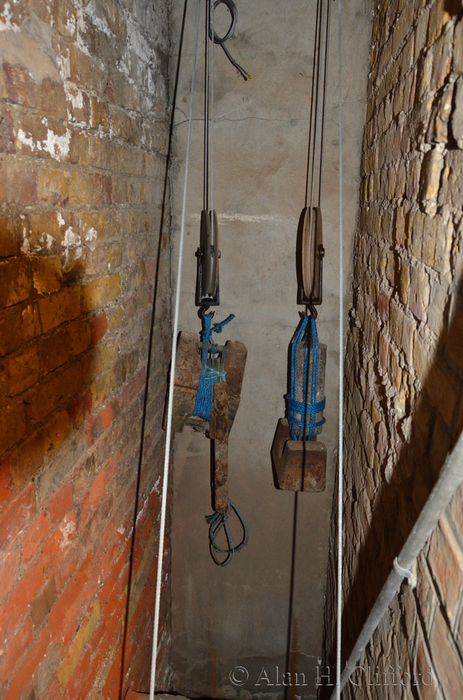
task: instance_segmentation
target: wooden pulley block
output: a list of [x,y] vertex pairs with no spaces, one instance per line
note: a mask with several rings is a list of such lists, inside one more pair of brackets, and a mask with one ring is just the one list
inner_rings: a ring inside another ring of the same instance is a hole
[[[174,432],[182,432],[185,424],[190,425],[195,429],[209,434],[213,439],[213,427],[209,421],[193,415],[201,372],[201,351],[202,345],[199,341],[197,334],[182,331],[178,335],[174,387],[172,422],[172,428]],[[224,346],[217,345],[218,355],[218,362],[220,366],[222,356],[225,350],[223,369],[226,374],[224,382],[217,382],[215,386],[219,384],[226,386],[228,399],[228,416],[229,432],[231,429],[239,406],[242,385],[247,355],[247,350],[242,342],[229,340]],[[167,423],[164,419],[164,429]]]
[[300,220],[299,243],[300,253],[299,257],[300,299],[300,303],[317,305],[322,303],[322,266],[324,254],[323,239],[323,230],[321,209],[318,207],[306,208],[302,211]]
[[[172,432],[182,432],[186,421],[193,416],[198,386],[201,373],[200,345],[197,334],[183,331],[178,334],[174,387],[172,422]],[[166,429],[166,414],[164,420],[164,429]]]
[[320,492],[325,490],[326,480],[326,447],[323,443],[316,440],[292,440],[287,419],[283,418],[279,420],[271,452],[272,460],[277,488],[283,490]]
[[[201,345],[195,333],[182,332],[178,335],[173,400],[172,425],[173,432],[182,432],[185,425],[191,425],[195,430],[205,432],[213,441],[212,477],[213,499],[213,507],[216,512],[225,513],[228,507],[228,439],[239,405],[247,354],[247,348],[239,341],[227,341],[225,346],[217,346],[218,356],[216,360],[217,368],[223,367],[225,374],[224,382],[219,380],[215,382],[211,416],[209,421],[194,415],[197,392],[202,368],[201,363]],[[166,418],[163,426],[166,428]]]
[[229,420],[229,399],[226,382],[221,382],[217,381],[214,387],[213,407],[211,417],[211,436],[213,435],[212,481],[213,499],[213,507],[216,512],[225,513],[228,507],[228,438],[230,429]]

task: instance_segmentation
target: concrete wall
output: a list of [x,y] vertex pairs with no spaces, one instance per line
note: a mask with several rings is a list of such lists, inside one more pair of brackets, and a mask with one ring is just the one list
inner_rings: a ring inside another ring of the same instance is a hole
[[[348,655],[364,621],[444,463],[462,428],[463,373],[462,356],[462,195],[461,184],[463,161],[463,23],[460,3],[439,1],[381,2],[376,9],[373,32],[367,122],[364,135],[360,221],[355,243],[353,298],[346,362],[346,429],[344,601],[344,657]],[[463,568],[462,492],[460,488],[416,562],[417,585],[414,590],[403,584],[359,663],[367,670],[358,672],[345,696],[380,698],[416,697],[440,700],[463,696],[462,640],[461,631]],[[367,688],[369,667],[380,674],[377,686]],[[333,618],[331,598],[327,618]]]
[[[167,95],[168,8],[165,2],[27,2],[0,3],[0,634],[0,696],[6,700],[102,699],[119,698],[124,684],[147,690],[155,583],[159,502],[159,467],[164,436],[161,427],[169,349],[169,250],[160,234],[168,130]],[[151,382],[147,404],[144,459],[139,461],[153,294],[158,293],[153,337]],[[163,614],[164,648],[168,648],[169,606]],[[159,679],[167,683],[164,654]]]
[[[338,255],[338,103],[337,8],[334,4],[329,75],[323,211],[326,249],[324,295],[318,325],[320,340],[328,345],[325,424],[322,437],[329,450],[327,489],[325,493],[301,493],[296,501],[294,493],[274,490],[270,451],[278,419],[285,414],[288,345],[299,320],[296,298],[295,248],[298,219],[304,204],[314,31],[315,4],[297,0],[239,2],[238,32],[228,47],[253,78],[245,84],[217,46],[215,54],[215,118],[214,205],[219,217],[221,258],[220,279],[222,304],[215,318],[219,321],[232,312],[237,315],[221,337],[243,340],[249,352],[240,408],[230,437],[230,497],[242,511],[250,528],[250,543],[225,570],[215,566],[209,555],[205,516],[211,512],[209,480],[209,441],[202,435],[187,431],[175,438],[173,558],[173,664],[175,691],[228,698],[247,692],[281,693],[274,674],[286,672],[291,581],[294,585],[292,651],[292,669],[306,672],[307,685],[291,691],[307,697],[315,693],[315,668],[321,652],[324,593],[337,429],[339,280]],[[368,42],[370,37],[370,2],[357,0],[345,3],[343,23],[345,254],[346,281],[349,273],[356,212],[362,126],[364,121]],[[202,73],[198,71],[188,192],[180,328],[198,332],[200,325],[194,305],[196,262],[194,254],[199,242],[199,216],[202,206]],[[187,7],[174,136],[175,158],[173,165],[173,244],[177,247],[180,221],[196,6],[192,1]],[[250,677],[242,687],[233,686],[228,673],[238,665],[247,668]],[[174,2],[173,48],[178,48],[183,2]],[[268,680],[256,685],[263,666],[267,668]],[[295,547],[295,568],[291,574],[293,543]]]

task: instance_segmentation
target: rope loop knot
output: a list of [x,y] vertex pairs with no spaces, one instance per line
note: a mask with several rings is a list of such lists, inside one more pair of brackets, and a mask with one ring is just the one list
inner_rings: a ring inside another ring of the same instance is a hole
[[[289,427],[292,440],[312,440],[316,428],[320,427],[326,422],[323,416],[320,421],[315,421],[315,416],[323,412],[325,405],[325,397],[320,401],[316,401],[318,381],[318,362],[319,358],[318,339],[315,316],[305,316],[300,325],[291,344],[291,363],[290,370],[291,374],[290,393],[286,395],[288,420]],[[297,359],[299,347],[303,343],[304,360],[303,365],[302,390],[302,401],[297,401]],[[308,397],[309,376],[309,361],[312,354],[312,369],[310,381],[310,401]]]

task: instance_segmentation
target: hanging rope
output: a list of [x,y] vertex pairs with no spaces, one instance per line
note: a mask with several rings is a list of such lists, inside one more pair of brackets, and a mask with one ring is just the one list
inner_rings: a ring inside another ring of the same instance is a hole
[[[290,393],[287,397],[288,421],[292,440],[313,439],[315,428],[322,426],[325,422],[325,417],[316,423],[315,416],[323,411],[325,407],[325,399],[316,403],[318,379],[318,338],[315,316],[305,316],[297,332],[291,345],[291,378]],[[302,385],[302,401],[297,400],[298,379],[297,374],[297,366],[298,352],[301,342],[303,343],[303,351],[304,355]],[[310,401],[307,400],[309,361],[312,355],[312,369],[310,387]]]
[[[172,438],[172,423],[175,371],[170,372],[166,433],[161,500],[161,505],[159,539],[157,561],[156,587],[151,666],[150,679],[150,691],[149,700],[154,700],[156,685],[157,659],[157,651],[159,631],[161,594],[165,529],[167,508],[167,502],[169,467]],[[195,44],[190,93],[190,107],[188,123],[188,132],[181,222],[178,263],[172,338],[172,355],[171,366],[175,369],[176,359],[180,297],[182,273],[183,252],[185,232],[185,222],[190,153],[192,124],[193,118],[193,102],[200,20],[201,0],[198,0]]]
[[344,333],[343,312],[343,297],[344,293],[343,270],[343,116],[342,101],[343,97],[342,70],[342,23],[341,0],[338,0],[338,44],[339,102],[339,410],[338,475],[337,473],[338,496],[337,507],[338,511],[337,534],[337,572],[336,605],[337,614],[336,627],[336,700],[340,700],[341,696],[342,618],[343,544],[343,479],[344,463],[343,440],[343,404],[344,400],[343,385]]
[[[226,512],[222,513],[216,512],[212,515],[206,516],[206,520],[209,525],[209,531],[210,549],[211,555],[216,564],[222,567],[227,566],[233,559],[235,554],[245,547],[248,543],[249,539],[249,530],[246,522],[241,513],[232,501],[229,500]],[[237,516],[239,522],[243,533],[242,539],[239,545],[235,546],[228,522],[232,509]],[[224,549],[217,544],[216,539],[219,534],[223,530],[227,545]],[[217,555],[225,554],[225,557],[221,562]]]
[[225,356],[224,351],[222,354],[222,367],[220,371],[213,365],[217,364],[218,354],[216,346],[212,338],[212,332],[221,333],[224,326],[234,319],[234,314],[230,314],[224,321],[211,327],[213,313],[203,315],[204,323],[204,327],[200,334],[202,341],[202,368],[195,402],[194,415],[209,420],[212,411],[214,386],[217,380],[224,381],[226,374],[223,370],[223,364]]
[[229,28],[223,37],[218,37],[212,25],[210,29],[210,38],[214,37],[214,43],[219,44],[222,48],[227,57],[232,64],[239,72],[245,81],[246,81],[252,77],[237,63],[228,50],[225,45],[225,42],[229,40],[234,35],[237,25],[238,13],[236,5],[233,0],[216,0],[213,6],[213,13],[220,4],[225,4],[231,14],[231,23]]

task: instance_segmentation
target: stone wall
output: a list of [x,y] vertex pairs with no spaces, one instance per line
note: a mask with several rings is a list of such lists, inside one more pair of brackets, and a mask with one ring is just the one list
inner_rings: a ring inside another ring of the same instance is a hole
[[[118,698],[123,684],[147,690],[155,587],[160,481],[163,440],[161,426],[169,348],[169,253],[161,229],[168,133],[167,92],[168,2],[129,2],[16,0],[0,6],[0,371],[0,625],[2,644],[0,659],[0,696],[5,700],[71,698]],[[164,649],[168,650],[170,602],[167,577],[163,623]],[[142,417],[147,398],[143,456],[140,460]],[[149,391],[145,396],[149,347],[152,351]],[[160,684],[166,685],[168,670],[163,657]],[[157,296],[152,330],[153,295]]]
[[[353,298],[348,335],[346,361],[343,623],[344,637],[343,655],[346,659],[373,603],[462,428],[463,366],[462,244],[463,166],[463,27],[461,3],[446,0],[422,1],[391,0],[377,3],[374,22],[368,95],[368,110],[364,138],[360,212],[355,246]],[[392,698],[405,697],[449,699],[463,696],[462,638],[463,528],[463,489],[459,490],[417,561],[417,588],[402,586],[360,662],[365,671],[357,671],[345,697]],[[334,613],[331,587],[328,604],[328,618]]]

